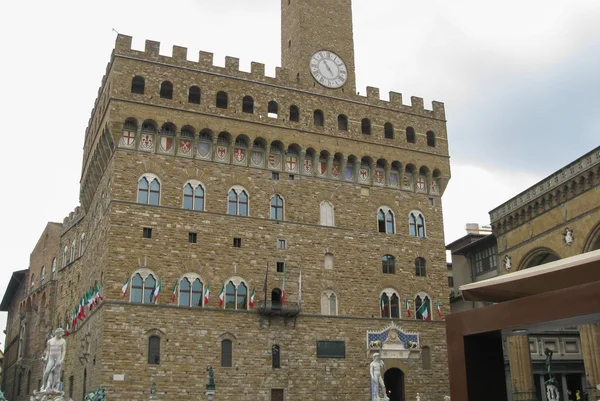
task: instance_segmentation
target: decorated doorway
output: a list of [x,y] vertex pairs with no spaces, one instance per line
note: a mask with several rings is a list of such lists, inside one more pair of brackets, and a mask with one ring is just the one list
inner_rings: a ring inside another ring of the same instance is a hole
[[404,375],[402,371],[398,368],[390,368],[385,372],[384,377],[384,382],[386,389],[387,396],[388,396],[390,401],[404,401]]

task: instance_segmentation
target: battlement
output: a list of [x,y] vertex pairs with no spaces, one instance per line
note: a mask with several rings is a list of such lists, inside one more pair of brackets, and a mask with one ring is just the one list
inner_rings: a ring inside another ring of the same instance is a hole
[[70,212],[68,216],[63,219],[62,227],[61,230],[61,234],[66,232],[84,217],[85,214],[79,205],[71,212]]
[[[291,77],[290,71],[277,66],[275,77],[267,76],[265,72],[265,64],[251,61],[251,72],[240,70],[239,58],[229,56],[225,56],[225,67],[215,65],[213,53],[200,51],[197,61],[188,60],[188,49],[180,46],[173,46],[171,56],[160,55],[161,42],[146,40],[144,50],[140,51],[132,49],[132,37],[120,34],[117,37],[113,56],[139,59],[180,68],[187,68],[225,76],[272,85],[290,88],[303,91],[305,89],[297,83],[295,77]],[[369,105],[393,109],[404,112],[438,119],[445,120],[445,108],[442,102],[433,101],[431,110],[426,109],[422,97],[411,97],[411,105],[404,105],[402,94],[395,92],[389,92],[389,101],[381,98],[379,88],[367,87],[366,96],[362,96],[358,94],[348,94],[344,97],[351,101],[358,102]],[[103,87],[105,82],[106,75],[103,79]]]

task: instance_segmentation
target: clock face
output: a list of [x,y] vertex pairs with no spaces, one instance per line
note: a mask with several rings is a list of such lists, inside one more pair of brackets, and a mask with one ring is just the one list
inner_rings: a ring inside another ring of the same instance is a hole
[[346,83],[348,76],[347,68],[343,60],[333,52],[322,50],[313,54],[310,60],[309,68],[315,80],[326,88],[340,88]]

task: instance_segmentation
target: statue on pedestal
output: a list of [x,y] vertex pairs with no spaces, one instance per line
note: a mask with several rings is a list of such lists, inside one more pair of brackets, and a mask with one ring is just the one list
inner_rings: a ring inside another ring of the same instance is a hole
[[380,360],[380,356],[378,352],[373,355],[373,360],[370,365],[370,372],[371,380],[373,384],[375,400],[378,401],[388,401],[389,399],[386,394],[386,390],[382,375],[382,371],[384,366],[384,362]]
[[0,390],[0,401],[6,401],[6,399],[3,392]]
[[546,355],[546,359],[545,363],[547,370],[547,374],[549,375],[549,379],[545,382],[547,399],[549,401],[559,401],[560,397],[558,389],[556,385],[556,381],[551,372],[551,364],[553,353],[553,351],[548,348],[545,348],[544,353]]
[[65,331],[61,328],[57,328],[53,337],[47,341],[46,351],[42,359],[46,363],[43,376],[42,385],[40,392],[44,393],[53,392],[59,392],[61,367],[65,357],[66,351],[66,341],[63,337]]

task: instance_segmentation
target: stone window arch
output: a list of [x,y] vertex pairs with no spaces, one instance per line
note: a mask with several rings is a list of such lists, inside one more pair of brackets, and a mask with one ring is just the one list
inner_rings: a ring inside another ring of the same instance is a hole
[[182,277],[181,277],[178,283],[178,305],[188,307],[204,307],[204,281],[198,274],[192,273],[187,273]]
[[79,253],[79,257],[81,257],[83,255],[85,247],[85,243],[86,235],[85,233],[82,233],[80,237]]
[[395,274],[395,257],[392,255],[387,254],[382,257],[382,269],[383,273],[388,274]]
[[324,114],[322,110],[315,110],[313,114],[314,125],[316,126],[323,127],[324,125]]
[[248,286],[247,282],[243,279],[239,277],[232,277],[226,281],[224,292],[224,301],[222,307],[226,309],[239,310],[248,310]]
[[150,173],[146,173],[139,178],[138,183],[138,197],[137,202],[143,204],[153,205],[158,206],[160,203],[160,194],[161,184],[159,178],[155,175]]
[[300,111],[298,107],[295,105],[291,105],[290,108],[290,115],[289,117],[290,121],[295,122],[299,122],[300,115]]
[[378,210],[377,216],[378,232],[383,233],[392,234],[396,232],[395,223],[395,218],[394,214],[389,207],[385,206],[381,206]]
[[392,288],[386,288],[381,292],[380,297],[380,316],[383,318],[400,318],[400,298],[397,291]]
[[335,226],[334,215],[334,206],[328,201],[322,201],[320,205],[320,225],[324,226],[328,226],[332,227]]
[[231,215],[245,216],[249,216],[249,197],[248,192],[243,186],[235,185],[229,189],[228,194],[228,206],[227,213]]
[[270,215],[271,219],[276,220],[280,220],[280,221],[284,220],[284,200],[282,196],[278,194],[274,194],[271,198],[270,205],[271,212]]
[[406,130],[406,139],[408,143],[416,143],[416,138],[415,131],[413,127],[407,127]]
[[184,184],[183,199],[183,208],[188,210],[205,211],[205,187],[200,181],[196,180],[190,180]]
[[325,255],[324,262],[324,269],[327,270],[333,270],[334,266],[334,256],[331,252],[327,252]]
[[173,97],[173,84],[169,81],[165,81],[161,83],[160,92],[160,98],[168,99],[172,99]]
[[279,110],[278,104],[276,101],[272,100],[268,102],[268,114],[267,112],[268,117],[273,118],[277,118],[278,116],[278,108]]
[[73,261],[76,259],[76,254],[77,256],[76,249],[76,239],[73,239],[71,243],[70,254],[70,260]]
[[68,256],[68,246],[65,246],[63,250],[62,259],[62,267],[64,267],[69,263]]
[[281,368],[281,363],[280,346],[276,344],[272,346],[272,367],[273,369],[277,369]]
[[51,268],[51,278],[53,278],[56,272],[57,265],[56,258],[55,256],[52,261]]
[[409,213],[409,232],[410,236],[422,238],[426,238],[426,224],[424,216],[419,210],[414,210]]
[[148,349],[147,353],[148,357],[148,364],[160,364],[161,356],[161,339],[165,336],[163,332],[157,329],[152,329],[145,333],[148,339]]
[[334,316],[338,316],[338,298],[336,294],[333,290],[328,289],[322,293],[321,298],[321,311],[322,315]]
[[436,145],[436,137],[434,132],[432,131],[428,131],[426,134],[427,146],[431,147],[435,147]]
[[368,118],[364,118],[361,122],[361,131],[363,135],[371,135],[371,122]]
[[244,113],[253,114],[254,112],[254,99],[250,96],[248,95],[243,97],[242,104],[242,112]]
[[425,259],[421,257],[417,257],[415,260],[415,275],[419,277],[425,277],[427,276],[426,271],[426,261]]
[[338,130],[341,131],[348,131],[348,118],[346,115],[342,114],[340,114],[337,119],[338,121]]
[[154,293],[158,284],[158,279],[156,274],[147,268],[142,268],[135,271],[132,275],[130,281],[130,302],[135,303],[144,303],[155,304]]
[[216,106],[217,108],[226,109],[228,108],[228,95],[227,93],[223,91],[219,91],[216,96]]
[[145,86],[145,80],[143,77],[139,76],[135,76],[132,80],[131,87],[131,93],[138,94],[144,94]]
[[188,102],[194,104],[200,104],[201,96],[201,92],[199,87],[194,85],[189,88],[188,97]]
[[230,338],[226,338],[221,340],[221,367],[231,367],[233,366],[232,362],[233,352],[233,342]]
[[384,137],[387,139],[393,139],[394,137],[394,128],[392,124],[388,122],[384,124]]
[[[431,304],[431,297],[427,293],[423,292],[419,292],[414,298],[415,312],[415,320],[430,320],[434,317],[432,315]],[[427,312],[426,316],[422,313],[419,312],[419,308],[425,303]]]
[[42,266],[40,274],[40,286],[45,281],[46,275],[46,270],[45,266]]

